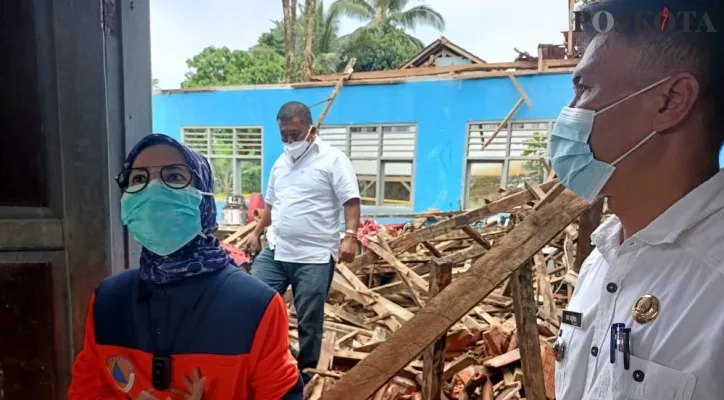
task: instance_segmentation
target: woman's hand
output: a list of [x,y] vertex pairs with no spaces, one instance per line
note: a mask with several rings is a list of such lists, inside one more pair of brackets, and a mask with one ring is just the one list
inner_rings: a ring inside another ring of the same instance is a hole
[[[198,368],[194,369],[192,379],[187,377],[183,377],[184,384],[189,392],[176,389],[171,389],[171,392],[182,397],[184,400],[202,400],[205,385],[207,378],[200,376],[200,372]],[[153,395],[154,389],[150,389],[142,392],[133,400],[161,400]],[[165,400],[172,400],[168,396]]]
[[182,396],[186,400],[202,400],[204,391],[205,384],[207,379],[206,377],[201,377],[199,369],[195,367],[191,381],[188,377],[183,377],[183,380],[188,392],[180,391],[182,390],[172,389],[172,393]]
[[[150,389],[140,393],[134,400],[159,400],[152,394],[154,391],[154,389]],[[170,400],[170,398],[165,399]]]

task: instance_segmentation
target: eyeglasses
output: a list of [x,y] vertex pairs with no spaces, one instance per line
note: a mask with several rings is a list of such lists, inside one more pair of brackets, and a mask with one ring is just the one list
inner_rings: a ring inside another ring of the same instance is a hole
[[173,189],[182,189],[188,186],[193,182],[193,178],[198,175],[189,166],[181,164],[173,164],[157,167],[150,167],[128,168],[122,171],[115,179],[122,191],[126,193],[137,193],[145,189],[154,177],[153,172],[158,171],[157,175],[166,186]]

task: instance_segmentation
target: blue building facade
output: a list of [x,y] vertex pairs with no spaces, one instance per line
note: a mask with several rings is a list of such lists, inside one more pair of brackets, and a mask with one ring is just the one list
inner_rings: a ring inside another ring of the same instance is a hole
[[[346,152],[355,163],[365,206],[364,213],[421,212],[429,209],[454,210],[476,206],[487,195],[501,187],[520,186],[523,179],[542,180],[546,172],[538,159],[545,154],[545,138],[562,107],[569,102],[573,95],[570,73],[551,73],[517,77],[531,104],[522,105],[507,125],[491,140],[492,134],[521,96],[509,78],[445,79],[386,84],[349,85],[342,88],[325,120],[325,126],[320,133],[323,139]],[[213,90],[196,92],[170,91],[153,95],[153,127],[155,132],[168,134],[211,156],[219,189],[217,199],[223,205],[225,193],[265,191],[271,166],[283,151],[275,116],[279,107],[287,101],[299,101],[311,106],[315,119],[332,91],[331,87],[297,88],[272,86],[264,87]]]

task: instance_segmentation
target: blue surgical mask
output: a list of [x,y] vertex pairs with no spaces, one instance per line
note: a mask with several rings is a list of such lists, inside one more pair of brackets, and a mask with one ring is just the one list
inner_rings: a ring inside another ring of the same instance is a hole
[[203,235],[201,223],[200,206],[203,196],[212,194],[202,192],[191,186],[181,189],[171,189],[159,180],[152,180],[145,189],[137,193],[124,193],[121,200],[121,217],[123,224],[127,226],[134,238],[146,249],[161,256],[166,256],[175,252],[191,241],[196,236]]
[[591,204],[597,200],[603,188],[615,171],[615,166],[658,133],[653,130],[637,144],[610,164],[596,159],[593,154],[588,142],[592,131],[595,116],[611,109],[622,103],[667,81],[671,77],[667,77],[628,96],[598,111],[577,108],[565,107],[561,112],[553,128],[549,138],[550,159],[552,166],[561,182],[564,186]]

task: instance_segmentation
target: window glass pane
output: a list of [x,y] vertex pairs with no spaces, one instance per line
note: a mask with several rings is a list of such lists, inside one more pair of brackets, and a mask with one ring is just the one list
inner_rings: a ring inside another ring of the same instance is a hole
[[509,163],[507,188],[511,189],[514,188],[524,188],[524,180],[528,179],[541,184],[545,178],[545,172],[539,160],[511,160]]
[[184,128],[182,135],[182,141],[186,146],[195,151],[199,153],[204,155],[208,155],[209,138],[209,134],[207,128]]
[[262,183],[261,179],[262,173],[261,160],[236,160],[237,167],[236,180],[238,181],[235,187],[234,194],[243,194],[248,199],[250,194],[255,193],[261,193],[261,187]]
[[235,138],[235,155],[246,157],[255,157],[262,158],[262,133],[261,128],[234,128]]
[[357,176],[361,199],[361,203],[364,205],[376,205],[377,181],[377,160],[351,160]]
[[377,158],[379,154],[380,139],[378,129],[376,126],[366,126],[362,127],[350,127],[351,145],[351,158]]
[[512,132],[510,154],[511,157],[533,157],[537,158],[546,154],[547,142],[547,130],[513,130]]
[[234,138],[234,130],[229,128],[213,128],[210,130],[211,138],[211,155],[216,156],[230,156],[234,154],[233,140]]
[[412,195],[412,162],[406,162],[404,163],[384,163],[384,193],[383,206],[393,206],[410,207]]
[[483,124],[473,124],[469,125],[468,138],[468,157],[472,158],[481,157],[504,157],[507,155],[508,127],[504,126],[498,133],[489,145],[483,151],[483,145],[490,139],[497,128],[499,124],[488,123]]
[[413,126],[387,126],[382,128],[383,137],[382,150],[382,156],[390,158],[401,158],[410,159],[414,158],[415,150],[415,144],[416,128]]
[[467,182],[468,192],[467,208],[477,208],[485,204],[485,198],[499,190],[501,186],[501,181],[503,169],[503,162],[470,162],[468,170],[468,178]]
[[331,146],[340,150],[346,154],[348,154],[347,137],[347,127],[330,127],[324,126],[319,129],[319,136],[323,141]]
[[252,193],[261,193],[261,177],[262,173],[261,162],[263,152],[262,143],[262,129],[258,127],[184,127],[182,131],[182,142],[191,149],[209,158],[215,182],[215,188],[214,193],[218,201],[225,201],[230,194],[247,196]]
[[225,202],[229,194],[233,194],[233,185],[234,181],[233,172],[233,159],[229,158],[212,158],[210,161],[214,178],[215,184],[214,192],[216,200]]

